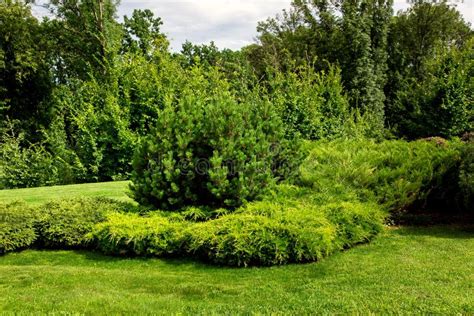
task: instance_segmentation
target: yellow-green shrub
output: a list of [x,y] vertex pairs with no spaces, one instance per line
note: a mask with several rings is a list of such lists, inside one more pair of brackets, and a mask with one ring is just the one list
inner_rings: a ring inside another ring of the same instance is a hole
[[99,249],[107,254],[124,255],[149,255],[162,256],[180,253],[184,239],[184,229],[188,224],[185,222],[164,216],[158,213],[142,216],[135,214],[112,213],[108,215],[107,221],[96,225],[93,231],[88,236],[89,239],[94,241]]
[[33,244],[37,237],[35,230],[36,212],[24,203],[20,202],[14,202],[10,203],[4,203],[0,204],[0,254],[18,249],[25,248]]
[[118,202],[110,199],[102,198],[75,198],[73,199],[65,199],[57,200],[46,203],[39,208],[39,217],[36,225],[38,234],[39,242],[41,246],[57,248],[64,248],[87,247],[87,241],[85,237],[92,229],[94,225],[105,220],[108,212],[118,211],[127,207],[126,203]]

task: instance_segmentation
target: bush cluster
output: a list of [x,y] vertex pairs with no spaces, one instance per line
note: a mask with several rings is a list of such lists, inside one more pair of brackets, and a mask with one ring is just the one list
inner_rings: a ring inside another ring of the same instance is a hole
[[318,206],[296,200],[282,204],[267,200],[250,203],[240,208],[236,212],[203,222],[186,221],[179,217],[169,217],[162,213],[154,213],[143,216],[135,214],[110,214],[107,221],[100,222],[88,237],[95,241],[99,249],[105,253],[117,255],[164,256],[186,255],[199,258],[216,264],[237,266],[282,264],[292,262],[305,262],[318,260],[334,252],[371,239],[382,229],[384,215],[376,205],[344,202]]
[[300,184],[311,188],[316,191],[336,196],[343,194],[355,195],[362,201],[375,201],[381,204],[387,209],[393,211],[401,210],[407,207],[417,200],[424,199],[431,190],[442,185],[443,176],[460,162],[462,144],[456,141],[448,142],[440,138],[432,138],[412,142],[398,141],[387,141],[377,142],[370,140],[359,140],[324,142],[316,144],[300,168]]
[[[13,131],[7,132],[0,130],[0,189],[42,186],[63,183],[67,180],[62,177],[60,172],[61,168],[61,161],[56,159],[40,145],[27,144],[28,146],[21,145],[25,140],[24,134],[16,135]],[[50,172],[45,172],[46,169]]]
[[97,249],[108,254],[134,256],[186,256],[199,258],[216,264],[237,266],[260,265],[271,265],[319,260],[332,253],[370,240],[381,231],[389,211],[399,210],[424,197],[431,190],[437,186],[449,166],[458,164],[461,156],[461,143],[433,139],[414,142],[388,141],[377,143],[370,141],[340,141],[317,143],[307,146],[311,152],[300,169],[300,185],[282,184],[273,187],[258,201],[247,202],[233,211],[192,206],[178,212],[158,211],[130,212],[124,204],[104,199],[85,199],[50,202],[34,210],[18,203],[2,206],[2,213],[14,215],[3,224],[1,246],[3,252],[29,246],[35,243],[41,247]]
[[211,221],[199,224],[190,231],[188,251],[214,263],[220,264],[241,266],[254,265],[271,265],[295,262],[305,262],[319,260],[334,252],[371,239],[381,231],[384,216],[379,208],[355,202],[346,202],[324,205],[313,205],[296,201],[293,206],[289,205],[283,205],[270,201],[254,202],[236,213]]
[[269,81],[269,91],[268,96],[277,109],[283,121],[287,137],[292,138],[296,136],[300,136],[305,139],[313,140],[322,139],[333,139],[341,136],[344,132],[344,123],[349,119],[349,106],[347,98],[344,93],[339,69],[330,65],[328,72],[317,73],[311,66],[306,65],[292,72],[284,73],[276,73]]
[[120,203],[104,198],[99,198],[87,199],[84,198],[80,199],[66,199],[49,202],[38,208],[39,214],[37,222],[37,229],[40,243],[45,247],[60,248],[66,248],[83,247],[88,243],[85,237],[93,229],[94,225],[105,220],[107,212],[115,212],[121,210],[124,206]]
[[104,198],[76,198],[74,199],[65,199],[49,202],[38,207],[31,207],[21,202],[14,202],[6,204],[0,204],[0,253],[24,248],[34,244],[40,247],[67,249],[72,248],[84,248],[89,246],[86,235],[92,231],[95,224],[105,220],[107,212],[115,212],[126,209],[130,210],[127,204]]
[[95,241],[99,249],[105,253],[119,255],[140,255],[144,256],[151,255],[160,256],[171,255],[175,255],[181,252],[184,240],[184,229],[187,225],[187,222],[181,220],[171,219],[159,213],[142,216],[135,214],[114,213],[109,215],[107,221],[98,224],[88,236],[89,239]]
[[298,162],[296,152],[285,139],[283,126],[281,120],[271,104],[251,96],[239,103],[233,95],[227,82],[216,72],[199,76],[199,69],[194,69],[188,86],[183,89],[177,104],[172,103],[166,106],[160,114],[155,127],[139,146],[133,161],[132,191],[136,200],[141,204],[150,205],[167,210],[179,209],[191,205],[203,205],[233,208],[237,207],[245,201],[254,199],[276,182],[278,177],[285,174],[283,169]]
[[36,216],[35,211],[22,202],[11,202],[13,203],[0,204],[0,254],[10,251],[27,247],[32,245],[36,239],[37,235],[35,228]]

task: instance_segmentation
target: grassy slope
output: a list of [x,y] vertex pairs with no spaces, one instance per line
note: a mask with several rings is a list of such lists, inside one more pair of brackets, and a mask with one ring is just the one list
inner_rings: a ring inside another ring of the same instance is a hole
[[[338,313],[357,312],[399,313],[474,314],[474,231],[467,232],[457,228],[436,227],[432,228],[402,228],[389,230],[369,245],[362,245],[348,251],[336,254],[319,263],[266,268],[237,269],[215,267],[191,261],[148,259],[120,259],[89,252],[29,250],[0,257],[0,311],[27,312],[45,312],[64,311],[86,313],[109,313],[181,312],[185,313],[238,312],[267,312],[308,313],[317,311]],[[43,188],[0,191],[0,201],[23,199],[33,204],[63,196],[107,196],[125,200],[126,182],[116,182]]]
[[52,199],[66,197],[105,197],[114,198],[125,201],[132,201],[126,194],[129,182],[127,181],[120,181],[118,182],[109,182],[84,184],[57,186],[33,188],[6,190],[0,190],[0,202],[6,202],[14,200],[24,200],[33,205],[38,205]]
[[464,232],[457,228],[435,227],[431,228],[403,228],[390,230],[370,244],[360,246],[346,252],[336,254],[319,263],[265,268],[236,269],[216,267],[188,261],[150,259],[123,259],[107,257],[89,252],[57,251],[27,251],[9,254],[0,259],[0,310],[18,312],[57,312],[62,311],[86,313],[178,313],[211,313],[280,312],[295,313],[326,312],[341,313],[356,312],[399,313],[474,314],[474,232]]

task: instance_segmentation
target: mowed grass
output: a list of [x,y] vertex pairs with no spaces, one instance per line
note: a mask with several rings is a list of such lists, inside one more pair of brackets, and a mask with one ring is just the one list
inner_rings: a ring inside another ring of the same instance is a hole
[[[435,227],[417,227],[389,228],[369,244],[357,246],[347,251],[335,254],[318,263],[259,268],[230,268],[214,266],[192,260],[127,258],[110,257],[90,251],[49,251],[29,250],[0,256],[0,312],[27,313],[134,314],[156,313],[161,314],[222,314],[276,313],[293,314],[328,313],[429,314],[474,314],[474,227],[439,226]],[[0,201],[23,199],[32,204],[38,204],[54,198],[80,196],[104,196],[128,201],[126,193],[128,181],[42,188],[0,191]]]
[[91,314],[180,313],[188,314],[237,313],[280,313],[297,314],[320,313],[398,313],[427,313],[443,315],[456,314],[474,314],[474,232],[454,227],[434,227],[430,228],[407,228],[389,229],[371,244],[358,246],[348,251],[336,254],[318,263],[262,268],[228,268],[212,266],[192,261],[109,257],[86,251],[43,251],[29,250],[0,257],[0,310],[7,312],[30,313],[62,312]]
[[115,182],[93,183],[44,187],[6,190],[0,190],[0,202],[8,202],[16,200],[23,200],[33,205],[38,205],[51,200],[59,198],[86,197],[107,197],[117,199],[123,201],[133,201],[127,196],[129,181],[119,181]]

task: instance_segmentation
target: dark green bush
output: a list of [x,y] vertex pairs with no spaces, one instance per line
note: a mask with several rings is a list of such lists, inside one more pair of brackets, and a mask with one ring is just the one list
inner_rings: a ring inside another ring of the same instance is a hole
[[344,131],[344,122],[349,118],[348,101],[343,91],[339,69],[330,66],[329,71],[320,73],[315,72],[312,67],[300,67],[297,71],[285,73],[276,73],[269,82],[270,88],[269,98],[276,107],[285,125],[286,134],[291,138],[298,135],[305,139],[313,140],[327,138],[335,138],[342,135]]
[[115,212],[127,207],[122,203],[104,198],[77,198],[75,199],[66,199],[49,202],[43,205],[39,209],[39,217],[37,227],[39,238],[39,243],[43,246],[57,248],[69,248],[86,247],[87,243],[86,234],[90,233],[94,225],[105,220],[107,212]]
[[6,204],[0,204],[0,254],[18,249],[25,248],[33,244],[37,237],[35,230],[36,212],[24,203],[20,202],[13,202]]
[[384,141],[379,143],[369,140],[362,140],[323,142],[316,144],[309,155],[300,168],[302,184],[313,189],[318,192],[337,196],[341,194],[355,194],[363,201],[376,201],[384,205],[387,209],[396,211],[403,209],[420,199],[424,199],[433,188],[441,186],[443,175],[459,163],[460,159],[460,142],[448,142],[442,139],[430,139],[412,142],[398,141]]
[[96,243],[99,249],[105,253],[119,255],[150,255],[161,256],[181,253],[184,240],[184,229],[188,223],[165,216],[158,213],[141,216],[137,214],[131,214],[113,213],[108,216],[107,221],[101,223],[95,226],[94,230],[89,234],[88,238]]
[[410,78],[403,82],[393,101],[392,105],[388,107],[388,118],[394,126],[399,135],[413,139],[421,137],[434,136],[439,136],[448,138],[461,135],[472,130],[474,125],[474,79],[474,39],[470,39],[461,50],[454,48],[446,52],[438,54],[426,66],[426,71],[422,78]]
[[60,172],[61,168],[61,162],[53,157],[41,144],[34,145],[30,144],[24,145],[25,138],[23,134],[17,135],[11,131],[4,131],[0,130],[0,189],[18,188],[29,187],[44,186],[63,183]]
[[459,185],[461,198],[463,206],[466,210],[474,210],[474,135],[470,135],[471,139],[467,142],[463,150],[462,155],[462,160],[459,171]]
[[254,199],[275,182],[283,167],[287,167],[296,160],[296,151],[289,149],[288,142],[284,140],[284,132],[282,123],[272,105],[250,96],[243,103],[238,103],[233,96],[228,85],[216,71],[208,73],[206,78],[197,69],[193,69],[190,74],[191,82],[181,93],[178,103],[166,106],[157,119],[157,125],[150,134],[138,147],[133,163],[132,190],[135,198],[140,204],[153,205],[161,209],[168,210],[178,209],[190,205],[208,205],[216,207],[223,206],[233,208],[245,201]]

